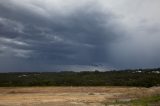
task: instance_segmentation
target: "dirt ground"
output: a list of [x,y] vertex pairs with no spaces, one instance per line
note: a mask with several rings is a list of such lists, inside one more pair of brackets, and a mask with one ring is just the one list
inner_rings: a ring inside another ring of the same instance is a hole
[[148,96],[160,93],[160,87],[145,88],[127,87],[1,87],[0,90],[0,106],[105,106],[104,102],[111,102],[116,100],[127,101],[137,98]]

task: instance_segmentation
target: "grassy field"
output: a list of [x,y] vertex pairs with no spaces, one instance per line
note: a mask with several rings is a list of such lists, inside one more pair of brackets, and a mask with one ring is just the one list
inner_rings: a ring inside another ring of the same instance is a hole
[[159,106],[160,100],[160,87],[145,88],[141,87],[1,87],[0,90],[0,106]]
[[155,69],[140,69],[130,70],[110,71],[102,72],[96,71],[90,72],[86,71],[82,72],[75,72],[69,71],[71,72],[30,72],[16,73],[18,72],[10,73],[0,73],[0,106],[160,106],[160,68]]

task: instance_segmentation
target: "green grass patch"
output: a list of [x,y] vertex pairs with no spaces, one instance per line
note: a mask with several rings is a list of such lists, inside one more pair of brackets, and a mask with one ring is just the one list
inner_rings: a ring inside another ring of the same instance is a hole
[[160,95],[156,94],[158,95],[154,95],[149,97],[145,97],[133,100],[128,101],[124,101],[118,100],[118,99],[111,103],[105,103],[106,106],[113,105],[117,106],[116,105],[120,106],[118,105],[123,106],[160,106]]
[[[148,106],[152,104],[156,104],[155,105],[159,102],[160,105],[160,95],[154,95],[154,96],[142,98],[140,99],[130,101],[131,103],[132,104],[136,106],[137,105],[144,106]],[[157,104],[157,106],[158,106],[158,105]]]

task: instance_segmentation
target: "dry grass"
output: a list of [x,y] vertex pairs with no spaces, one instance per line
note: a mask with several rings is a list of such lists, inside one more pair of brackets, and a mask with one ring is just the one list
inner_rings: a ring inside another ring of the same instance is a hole
[[102,103],[107,102],[112,102],[116,100],[131,100],[137,98],[139,98],[156,94],[160,93],[160,87],[146,88],[126,87],[31,87],[17,88],[19,87],[11,88],[2,88],[4,87],[0,88],[0,106],[101,106],[105,105]]

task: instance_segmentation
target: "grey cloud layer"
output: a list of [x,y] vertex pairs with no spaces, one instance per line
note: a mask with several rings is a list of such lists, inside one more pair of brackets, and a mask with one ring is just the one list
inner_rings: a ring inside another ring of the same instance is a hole
[[[117,21],[121,20],[113,13],[107,9],[102,8],[99,2],[93,1],[88,0],[88,1],[83,0],[79,2],[75,2],[74,0],[70,0],[66,3],[62,0],[45,0],[47,1],[37,0],[33,1],[29,0],[20,1],[16,0],[2,0],[0,3],[0,64],[0,70],[6,70],[11,71],[13,70],[18,71],[22,70],[26,71],[47,70],[54,70],[54,65],[87,65],[99,63],[106,64],[118,68],[124,68],[129,67],[133,68],[138,67],[146,67],[147,65],[150,67],[157,66],[160,59],[157,53],[159,53],[160,49],[157,45],[159,40],[152,46],[156,46],[153,50],[150,44],[146,46],[148,39],[144,38],[144,33],[156,33],[155,36],[151,37],[152,41],[150,42],[154,42],[155,38],[158,38],[160,33],[158,27],[154,28],[155,26],[148,29],[148,25],[144,28],[143,32],[133,29],[127,30],[127,28],[119,22]],[[145,50],[154,53],[147,53],[145,57],[143,50]],[[139,41],[139,37],[141,33],[142,39]],[[145,63],[139,60],[146,59]],[[155,62],[151,59],[156,59]],[[149,47],[151,49],[146,49]],[[150,58],[152,61],[149,61]]]

